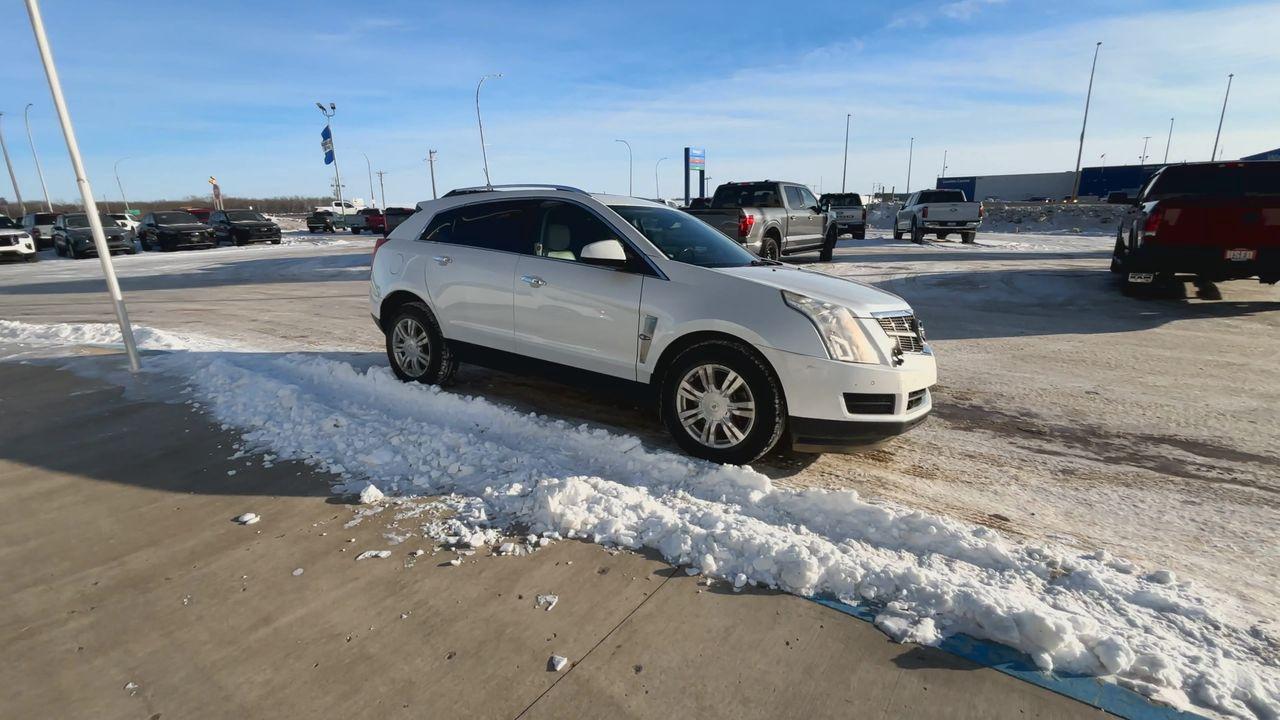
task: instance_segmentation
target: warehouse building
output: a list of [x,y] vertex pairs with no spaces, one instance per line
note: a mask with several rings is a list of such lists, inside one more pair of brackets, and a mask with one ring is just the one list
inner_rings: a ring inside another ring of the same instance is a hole
[[[1073,171],[1062,172],[938,178],[937,188],[962,189],[968,198],[979,200],[1032,201],[1058,201],[1071,198],[1075,175]],[[1122,192],[1133,195],[1161,164],[1103,167],[1088,167],[1081,170],[1079,197],[1105,199],[1111,192]]]

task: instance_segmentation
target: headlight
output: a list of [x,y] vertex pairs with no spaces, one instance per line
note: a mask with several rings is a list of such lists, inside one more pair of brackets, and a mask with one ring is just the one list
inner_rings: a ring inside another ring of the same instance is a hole
[[784,290],[782,293],[785,303],[807,317],[814,325],[831,359],[847,362],[879,364],[880,360],[873,345],[850,310],[844,307]]

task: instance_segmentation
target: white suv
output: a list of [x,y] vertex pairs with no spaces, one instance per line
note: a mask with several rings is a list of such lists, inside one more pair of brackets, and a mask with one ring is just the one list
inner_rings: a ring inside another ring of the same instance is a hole
[[795,451],[816,452],[862,446],[900,434],[924,420],[932,408],[930,388],[936,382],[936,360],[909,305],[894,295],[860,283],[759,258],[702,221],[678,210],[637,198],[589,194],[571,187],[522,185],[463,189],[418,205],[418,211],[378,244],[373,258],[370,291],[371,314],[384,334],[391,367],[402,380],[441,384],[451,377],[459,359],[502,366],[563,368],[633,384],[655,399],[660,417],[679,445],[691,454],[719,462],[745,464],[768,452],[786,435]]

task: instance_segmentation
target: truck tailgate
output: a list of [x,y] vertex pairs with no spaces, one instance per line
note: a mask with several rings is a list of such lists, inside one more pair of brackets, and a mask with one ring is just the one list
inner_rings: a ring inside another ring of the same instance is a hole
[[731,239],[738,240],[739,222],[742,216],[742,210],[737,208],[730,209],[708,209],[686,210],[685,212],[703,221],[715,228]]
[[979,219],[979,204],[971,202],[963,203],[928,203],[924,205],[921,211],[922,218],[929,223],[954,222],[972,222]]
[[1280,197],[1246,197],[1229,199],[1208,197],[1204,198],[1178,198],[1161,201],[1157,208],[1163,211],[1157,237],[1160,245],[1209,246],[1220,247],[1225,250],[1235,248],[1280,248]]

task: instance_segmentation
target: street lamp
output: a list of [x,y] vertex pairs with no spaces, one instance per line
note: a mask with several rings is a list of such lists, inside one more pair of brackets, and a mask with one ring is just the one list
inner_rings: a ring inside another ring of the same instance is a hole
[[911,137],[909,147],[909,159],[907,180],[906,187],[906,191],[909,195],[909,192],[913,160],[914,137]]
[[1164,157],[1163,163],[1166,164],[1168,163],[1168,159],[1174,122],[1174,118],[1171,116],[1169,130]]
[[377,200],[374,191],[372,176],[371,164],[367,155],[362,152],[362,156],[366,159],[370,192],[370,201],[375,208],[377,207]]
[[845,136],[841,191],[842,195],[846,190],[847,166],[848,151],[849,129],[851,114],[846,114],[846,132]]
[[1230,91],[1232,80],[1235,74],[1229,74],[1228,79],[1228,83],[1224,99],[1217,132],[1215,139],[1213,151],[1211,155],[1212,162],[1217,154],[1220,136]]
[[481,77],[477,85],[475,96],[475,104],[481,144],[485,178],[487,187],[492,187],[487,162],[487,154],[484,137],[479,100],[481,87],[486,79],[492,78],[499,79],[503,77],[502,73],[496,73],[492,74],[487,74]]
[[24,111],[24,118],[30,146],[45,200],[46,204],[46,208],[49,213],[53,212],[42,170],[32,137],[31,129],[29,119],[29,110],[33,107],[33,103],[28,103]]
[[118,167],[120,163],[131,158],[125,157],[114,162],[114,172],[118,187],[122,197],[122,201],[125,207],[126,213],[132,215],[118,171]]
[[624,144],[627,148],[629,161],[629,175],[628,196],[633,196],[633,159],[631,145],[625,140],[619,139],[614,141]]
[[1071,198],[1071,202],[1076,202],[1078,198],[1079,187],[1081,178],[1081,165],[1083,146],[1088,115],[1091,99],[1091,95],[1098,55],[1102,42],[1100,41],[1095,44],[1095,53],[1091,69],[1090,77],[1086,99],[1086,103],[1079,144],[1076,169]]
[[666,156],[658,160],[655,164],[655,199],[661,200],[661,197],[659,185],[659,180],[658,169],[661,162],[668,159]]
[[336,147],[333,140],[333,136],[331,126],[331,119],[336,113],[336,104],[331,102],[327,109],[323,103],[317,102],[316,104],[321,113],[326,117],[326,128],[328,129],[329,149],[333,156],[333,162],[335,173],[335,191],[338,204],[338,210],[345,220],[346,211],[342,197],[342,187],[338,162],[336,155]]
[[1148,144],[1151,136],[1144,136],[1144,145],[1141,157],[1141,164],[1144,165],[1146,164]]
[[[14,192],[21,210],[21,214],[26,215],[26,209],[7,150],[7,146],[4,142],[2,130],[0,128],[0,151],[2,151],[7,166]],[[2,118],[4,113],[0,110],[0,118]]]

